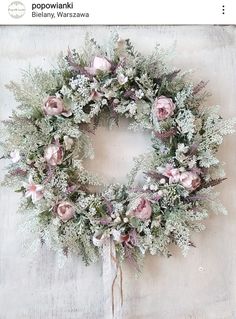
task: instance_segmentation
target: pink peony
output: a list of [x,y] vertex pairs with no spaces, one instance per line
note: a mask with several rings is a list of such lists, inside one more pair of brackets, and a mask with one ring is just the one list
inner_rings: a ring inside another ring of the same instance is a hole
[[23,188],[24,186],[26,190],[25,197],[31,197],[33,203],[34,203],[39,200],[43,197],[43,191],[42,193],[43,186],[34,183],[32,176],[29,176],[29,178],[28,183],[23,182]]
[[63,159],[63,150],[61,146],[56,144],[50,144],[45,150],[44,154],[44,158],[49,165],[54,166],[61,164]]
[[66,201],[62,201],[62,202],[58,204],[56,212],[59,217],[63,222],[67,222],[69,220],[74,217],[75,213],[75,208],[70,202]]
[[160,96],[160,97],[155,99],[154,105],[153,108],[154,114],[157,118],[159,120],[164,120],[173,115],[175,107],[175,105],[172,100],[171,98],[168,98],[164,96]]
[[141,198],[138,205],[130,214],[133,216],[142,220],[146,220],[150,218],[151,217],[152,209],[150,203],[147,199],[143,198]]
[[195,172],[191,171],[188,171],[181,173],[180,177],[180,181],[183,186],[187,189],[191,191],[193,191],[199,187],[201,183],[201,179],[199,175]]
[[85,69],[89,74],[94,75],[96,74],[98,70],[101,71],[105,72],[109,72],[111,68],[111,65],[109,61],[105,58],[101,58],[96,56],[94,59],[91,67],[86,67]]
[[175,183],[179,182],[180,178],[180,173],[178,168],[175,168],[171,165],[167,164],[167,165],[163,173],[163,175],[169,178],[169,183]]
[[46,115],[58,115],[64,112],[64,108],[65,110],[63,100],[60,98],[55,97],[57,96],[49,96],[44,105],[43,108]]

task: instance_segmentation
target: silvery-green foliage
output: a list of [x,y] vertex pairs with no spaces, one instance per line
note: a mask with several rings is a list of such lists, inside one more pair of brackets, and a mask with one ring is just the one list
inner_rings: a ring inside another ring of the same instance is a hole
[[195,128],[194,122],[195,118],[191,111],[192,110],[183,110],[185,111],[180,110],[177,116],[176,121],[178,128],[182,134],[186,134],[187,137],[190,143],[192,139],[194,132],[194,126]]
[[[69,50],[66,56],[60,55],[57,68],[49,71],[31,68],[23,74],[21,83],[10,82],[8,88],[13,92],[18,106],[10,118],[4,122],[1,128],[1,153],[7,164],[7,171],[3,184],[12,187],[22,195],[19,211],[25,219],[20,230],[25,234],[30,231],[34,236],[32,242],[26,235],[26,245],[33,251],[43,243],[57,252],[61,266],[69,254],[80,254],[86,264],[96,261],[101,253],[103,245],[110,239],[114,240],[117,257],[120,262],[126,259],[131,263],[140,264],[146,253],[170,256],[169,245],[175,243],[185,256],[191,245],[191,232],[205,230],[203,222],[211,212],[227,214],[212,188],[224,178],[222,164],[215,156],[225,135],[234,133],[235,119],[224,120],[219,114],[219,107],[204,107],[207,93],[199,91],[206,85],[202,81],[196,86],[186,78],[186,74],[167,65],[164,52],[157,46],[152,54],[145,56],[136,50],[130,41],[122,39],[115,32],[107,45],[103,46],[87,36],[84,47],[80,51]],[[96,176],[85,168],[85,161],[94,158],[94,153],[91,136],[99,125],[107,125],[111,127],[119,124],[119,120],[124,117],[129,119],[129,130],[150,132],[152,147],[148,152],[137,157],[124,185],[117,184],[104,186],[101,176]],[[72,207],[71,214],[68,219],[63,219],[63,211],[68,213],[68,207]],[[158,105],[159,96],[166,99],[167,106]],[[103,66],[94,71],[95,57]],[[48,146],[59,147],[53,154],[47,152]],[[50,98],[54,99],[50,113],[47,109]],[[50,161],[50,157],[56,156],[56,162]],[[99,186],[99,191],[95,191],[94,186]],[[62,212],[58,207],[63,204]]]

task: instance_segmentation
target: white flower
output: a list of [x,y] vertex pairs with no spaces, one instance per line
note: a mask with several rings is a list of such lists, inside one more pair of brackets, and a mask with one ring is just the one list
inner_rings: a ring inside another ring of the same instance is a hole
[[128,77],[132,78],[133,77],[135,73],[135,69],[130,68],[126,70],[126,73]]
[[142,90],[137,90],[139,91],[135,91],[135,94],[138,99],[143,99],[141,98],[145,95],[144,94]]
[[184,146],[186,145],[182,143],[178,143],[177,151],[180,153],[186,153],[188,151],[189,147],[188,146]]
[[66,136],[65,135],[63,139],[64,139],[65,148],[66,150],[70,150],[74,142],[73,139],[69,138],[71,137]]
[[124,85],[128,80],[128,77],[123,74],[119,74],[117,77],[117,79],[120,85]]
[[128,108],[131,115],[135,115],[135,114],[137,110],[137,104],[134,102],[130,102],[127,108]]
[[107,105],[107,100],[106,99],[102,99],[102,105]]
[[44,186],[37,184],[35,184],[33,180],[31,175],[30,174],[28,181],[28,183],[23,182],[23,186],[26,190],[25,197],[31,197],[33,203],[34,203],[39,200],[43,197],[43,191],[42,193],[43,187]]
[[158,189],[157,185],[151,184],[150,186],[150,190],[152,190],[156,191]]
[[10,155],[11,159],[13,163],[17,163],[21,158],[20,154],[18,150],[15,150],[11,152]]

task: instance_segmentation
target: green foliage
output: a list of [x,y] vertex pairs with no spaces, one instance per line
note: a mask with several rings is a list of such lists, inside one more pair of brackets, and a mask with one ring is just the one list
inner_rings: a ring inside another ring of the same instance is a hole
[[[103,244],[110,238],[114,239],[117,256],[121,262],[126,259],[133,263],[140,264],[146,253],[170,256],[169,247],[174,242],[186,254],[192,244],[191,239],[191,232],[204,230],[203,221],[210,211],[227,214],[210,185],[216,185],[224,175],[223,168],[216,156],[219,146],[223,141],[224,136],[234,132],[235,119],[223,120],[219,114],[217,107],[202,107],[208,92],[201,92],[206,83],[201,81],[197,86],[190,82],[182,72],[168,67],[165,58],[165,53],[157,46],[152,54],[145,56],[137,51],[129,39],[125,40],[119,39],[118,34],[113,34],[107,46],[103,47],[93,39],[86,37],[84,49],[78,51],[69,49],[66,57],[60,55],[57,68],[49,71],[31,68],[23,73],[21,83],[12,82],[7,86],[13,93],[18,104],[10,119],[4,122],[1,129],[1,145],[3,158],[12,160],[7,167],[7,172],[3,184],[14,188],[23,195],[19,209],[27,219],[23,227],[24,232],[29,230],[39,236],[41,242],[56,250],[62,258],[71,253],[80,254],[86,264],[97,261]],[[94,133],[98,125],[108,124],[117,125],[123,116],[130,120],[129,129],[147,131],[151,134],[152,150],[136,158],[126,185],[109,185],[103,188],[100,193],[96,193],[93,187],[101,184],[101,179],[85,169],[84,160],[93,158],[94,154],[90,135]],[[165,100],[165,106],[157,104],[161,95]],[[95,56],[102,65],[96,69],[94,61]],[[162,112],[165,117],[158,117],[158,112]],[[141,182],[137,178],[141,173],[143,178]],[[70,214],[68,218],[63,218],[64,214]],[[59,205],[64,206],[60,212]]]

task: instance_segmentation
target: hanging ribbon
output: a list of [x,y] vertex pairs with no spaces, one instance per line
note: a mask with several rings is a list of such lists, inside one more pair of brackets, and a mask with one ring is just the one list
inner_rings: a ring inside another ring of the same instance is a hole
[[103,276],[104,298],[104,319],[122,319],[123,293],[123,287],[122,289],[123,283],[122,270],[120,265],[116,257],[115,246],[113,240],[109,239],[103,245]]

